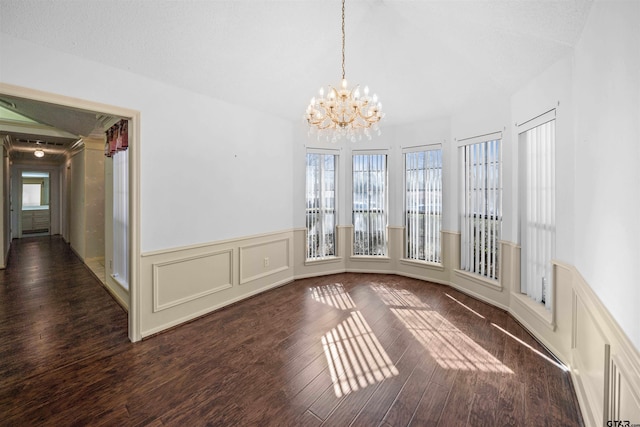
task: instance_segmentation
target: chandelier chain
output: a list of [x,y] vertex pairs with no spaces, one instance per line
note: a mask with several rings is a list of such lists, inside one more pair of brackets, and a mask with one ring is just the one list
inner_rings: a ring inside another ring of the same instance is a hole
[[342,3],[342,78],[344,81],[345,77],[345,0],[343,0]]
[[329,85],[326,97],[324,88],[320,88],[318,98],[313,97],[305,112],[305,117],[310,127],[310,131],[316,131],[319,139],[321,135],[326,135],[328,141],[336,142],[340,138],[344,137],[354,142],[359,139],[364,135],[370,140],[372,131],[380,135],[378,123],[384,116],[381,110],[382,105],[378,100],[377,95],[369,96],[369,88],[365,86],[362,94],[359,84],[354,88],[349,88],[346,79],[346,59],[345,48],[346,44],[345,17],[345,0],[342,0],[342,59],[342,83],[336,87]]

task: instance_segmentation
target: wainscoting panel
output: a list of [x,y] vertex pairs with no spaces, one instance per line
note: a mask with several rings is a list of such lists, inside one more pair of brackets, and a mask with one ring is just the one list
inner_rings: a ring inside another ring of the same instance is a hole
[[404,258],[405,245],[404,238],[405,229],[403,226],[398,239],[400,243],[400,258],[397,264],[397,273],[401,275],[442,284],[449,285],[451,281],[450,274],[452,270],[450,267],[451,255],[451,246],[455,245],[454,241],[459,234],[443,231],[441,233],[441,258],[442,262],[438,264],[427,263],[420,261],[409,260]]
[[[229,249],[224,251],[204,254],[186,258],[182,258],[153,264],[153,286],[154,304],[153,311],[157,312],[217,292],[233,287],[233,250]],[[180,286],[175,285],[180,282]]]
[[579,392],[579,398],[582,407],[590,408],[588,416],[593,424],[603,419],[604,404],[605,400],[605,375],[607,342],[603,333],[592,317],[580,296],[574,293],[574,312],[572,358],[574,375],[578,378]]
[[293,253],[295,278],[299,279],[318,276],[341,273],[346,271],[345,254],[345,248],[346,234],[350,229],[338,226],[336,240],[336,256],[317,260],[306,260],[307,228],[299,228],[294,230],[294,255]]
[[347,226],[348,250],[346,265],[346,272],[378,273],[385,274],[395,272],[394,266],[393,257],[400,255],[392,253],[394,248],[397,247],[397,243],[395,242],[398,238],[397,228],[393,227],[387,227],[387,234],[388,243],[387,252],[387,256],[353,256],[353,226]]
[[572,274],[571,280],[573,285],[571,367],[574,383],[586,425],[593,426],[607,425],[607,421],[625,421],[617,425],[640,424],[640,354],[575,267],[566,265],[561,266]]
[[143,338],[264,291],[291,282],[293,278],[293,231],[284,231],[185,247],[175,248],[143,254],[141,258],[140,280],[141,286],[141,334]]
[[640,419],[640,397],[638,394],[638,390],[634,388],[632,379],[629,375],[632,369],[624,359],[618,355],[613,355],[610,357],[609,376],[609,389],[607,406],[608,412],[607,420],[612,420],[629,421],[633,424],[637,424]]
[[289,269],[291,265],[290,260],[290,238],[281,238],[283,239],[271,240],[239,247],[240,257],[240,285],[245,284],[267,276],[275,274]]

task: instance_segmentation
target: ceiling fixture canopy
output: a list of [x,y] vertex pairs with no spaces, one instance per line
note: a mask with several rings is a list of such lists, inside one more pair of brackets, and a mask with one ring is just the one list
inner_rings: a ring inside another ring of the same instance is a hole
[[382,107],[376,94],[369,96],[369,89],[366,85],[361,93],[359,85],[352,89],[348,88],[345,76],[345,0],[342,0],[342,81],[339,89],[329,85],[326,98],[324,88],[320,88],[318,97],[313,97],[306,110],[305,117],[310,127],[310,132],[317,132],[318,138],[324,135],[329,140],[336,142],[339,138],[344,137],[354,142],[361,139],[363,134],[371,140],[371,131],[381,134],[377,123],[385,116],[381,111]]

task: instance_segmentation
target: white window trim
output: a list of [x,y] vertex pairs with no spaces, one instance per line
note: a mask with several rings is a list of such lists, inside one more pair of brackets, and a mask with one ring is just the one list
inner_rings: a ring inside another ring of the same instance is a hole
[[[462,232],[463,223],[460,224],[461,230],[460,253],[460,269],[456,271],[470,275],[475,275],[493,286],[494,282],[499,286],[501,265],[500,264],[500,246],[499,242],[501,238],[502,215],[503,190],[503,175],[502,171],[503,165],[503,153],[504,141],[502,131],[490,133],[466,138],[458,140],[458,154],[461,148],[477,144],[499,140],[499,174],[498,187],[500,192],[498,198],[500,201],[500,211],[498,217],[500,226],[499,235],[495,237],[496,251],[495,259],[498,263],[498,267],[494,267],[495,271],[495,279],[463,268],[464,257],[462,251],[464,250],[462,237],[465,235]],[[461,178],[460,185],[462,190],[459,194],[460,199],[459,216],[463,217],[466,209],[466,205],[464,200],[466,196],[465,189],[465,176],[466,168],[464,158],[459,157],[460,171]]]
[[518,135],[519,135],[548,122],[556,119],[556,108],[553,108],[539,115],[527,120],[520,123],[516,123],[517,131]]
[[[520,218],[518,222],[518,233],[520,237],[521,249],[521,255],[525,250],[525,240],[523,222],[526,214],[524,205],[527,193],[523,187],[526,183],[525,168],[522,164],[524,153],[523,141],[526,137],[526,133],[534,129],[550,122],[556,120],[556,109],[553,108],[520,124],[516,124],[518,132],[518,156],[519,182],[518,189],[519,193],[518,200],[518,207],[520,210]],[[553,235],[554,241],[551,248],[551,257],[549,260],[549,280],[547,289],[542,291],[543,293],[544,302],[539,302],[528,292],[533,292],[531,289],[527,290],[528,285],[523,278],[525,272],[525,268],[522,264],[522,255],[520,260],[521,264],[521,282],[519,291],[523,298],[529,299],[531,303],[544,309],[548,312],[554,309],[554,294],[555,284],[553,280],[553,273],[556,244],[557,238],[554,230]],[[557,202],[554,197],[552,203],[553,226],[555,229]],[[556,125],[554,124],[553,152],[552,161],[555,167],[555,143]],[[552,176],[554,187],[554,194],[556,185],[555,179],[556,171],[554,168]]]
[[[443,159],[442,166],[442,170],[444,173],[444,156],[443,143],[437,143],[405,147],[402,150],[403,172],[403,199],[402,208],[404,220],[404,239],[406,239],[406,189],[406,154],[411,153],[431,151],[441,150]],[[404,241],[403,250],[400,260],[408,265],[412,264],[438,268],[443,266],[443,257],[444,253],[443,246],[444,242],[442,238],[442,227],[439,232],[440,234],[440,262],[438,263],[425,260],[422,260],[407,258],[406,247],[406,240]],[[444,174],[441,175],[441,190],[443,196],[444,194]]]
[[[308,154],[312,154],[333,155],[334,157],[334,211],[334,255],[312,258],[307,258],[308,250],[305,243],[305,265],[309,264],[327,262],[333,262],[341,259],[338,252],[338,229],[339,207],[339,196],[340,198],[339,188],[340,150],[336,149],[307,148],[305,155],[305,159]],[[308,242],[307,229],[305,225],[305,242]],[[305,163],[305,188],[306,186],[306,161]],[[306,193],[305,195],[305,202],[306,200]]]
[[[382,260],[389,259],[389,234],[388,230],[389,226],[389,175],[390,157],[388,149],[372,149],[360,150],[356,149],[351,151],[350,170],[350,184],[351,188],[350,195],[350,206],[349,210],[352,224],[351,225],[351,236],[350,240],[351,244],[351,248],[350,259],[363,259]],[[384,209],[386,222],[385,227],[385,255],[366,255],[354,254],[355,230],[355,224],[353,224],[353,203],[354,205],[353,188],[354,184],[353,179],[353,175],[354,171],[353,166],[353,158],[360,155],[383,155],[386,157],[385,196],[385,205]]]
[[494,140],[503,140],[503,131],[497,131],[481,135],[467,137],[460,139],[456,139],[457,145],[459,147],[461,147]]

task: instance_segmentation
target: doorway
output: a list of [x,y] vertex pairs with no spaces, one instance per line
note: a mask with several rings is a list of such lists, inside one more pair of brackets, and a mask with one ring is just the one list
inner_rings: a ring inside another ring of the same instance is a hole
[[20,210],[19,232],[21,236],[28,235],[35,235],[50,234],[50,179],[49,172],[26,171],[21,173],[21,191],[18,193]]
[[[16,86],[0,83],[0,97],[13,97],[40,104],[49,108],[54,108],[88,114],[97,117],[104,115],[122,118],[129,121],[129,162],[128,166],[129,176],[128,184],[130,207],[128,218],[129,222],[127,230],[128,234],[129,249],[127,263],[129,267],[128,318],[128,334],[131,341],[137,341],[141,339],[140,332],[138,274],[140,253],[139,242],[139,194],[138,190],[139,174],[139,130],[140,113],[137,111],[33,90]],[[53,234],[56,223],[59,227],[57,234],[64,232],[66,222],[68,218],[68,205],[64,189],[66,181],[62,178],[69,170],[69,166],[56,167],[58,174],[49,174],[49,218],[48,233]],[[10,193],[11,203],[3,203],[3,214],[6,218],[17,216],[18,212],[22,213],[22,202],[18,202],[12,194],[19,194],[22,200],[22,175],[16,176],[15,172],[17,168],[9,162],[4,162],[6,169],[3,174],[11,176]],[[14,229],[9,224],[17,224],[22,218],[5,222],[3,234],[14,237]],[[57,209],[51,205],[57,198],[51,193],[57,189],[65,197],[56,197],[61,200]],[[2,251],[7,252],[8,244],[3,244]],[[54,218],[56,211],[60,212],[59,218]],[[59,181],[54,182],[56,175]],[[31,187],[31,191],[35,191],[35,187]]]

